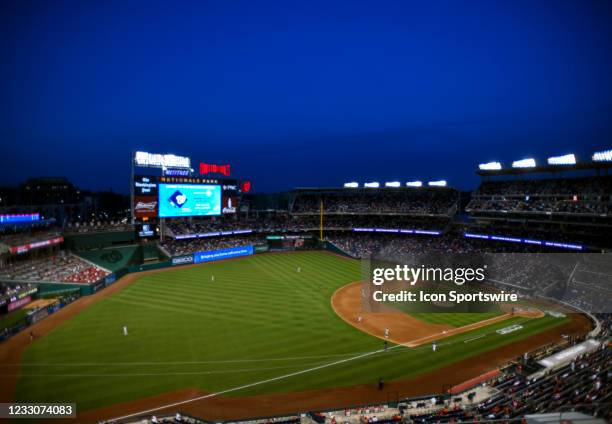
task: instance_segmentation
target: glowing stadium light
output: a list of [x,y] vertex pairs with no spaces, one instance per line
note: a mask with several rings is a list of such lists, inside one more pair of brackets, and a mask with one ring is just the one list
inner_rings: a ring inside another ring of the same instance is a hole
[[574,154],[568,154],[566,155],[554,157],[548,157],[547,161],[549,165],[575,165],[576,163],[576,158]]
[[359,187],[359,183],[355,182],[349,182],[344,184],[344,188],[357,188]]
[[422,187],[423,183],[420,181],[411,181],[406,183],[406,186],[413,187]]
[[441,187],[446,187],[447,185],[447,184],[446,180],[441,180],[437,181],[432,181],[428,182],[429,187],[430,186]]
[[501,170],[502,168],[502,166],[500,162],[489,162],[487,163],[479,164],[479,169],[482,170]]
[[531,168],[536,167],[536,163],[535,159],[531,158],[526,158],[528,159],[518,160],[513,162],[512,165],[513,168]]
[[364,184],[364,187],[369,188],[378,188],[380,187],[380,183],[378,182],[369,182]]
[[612,149],[608,150],[599,152],[595,152],[592,157],[593,162],[612,162]]
[[401,186],[401,183],[398,181],[394,181],[392,182],[387,182],[385,183],[385,187],[392,187],[396,188]]

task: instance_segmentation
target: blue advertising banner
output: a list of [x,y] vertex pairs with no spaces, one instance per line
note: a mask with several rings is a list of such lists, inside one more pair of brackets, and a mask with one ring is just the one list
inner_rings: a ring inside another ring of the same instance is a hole
[[116,280],[116,276],[113,272],[113,274],[109,274],[109,275],[105,277],[104,284],[107,286],[115,282]]
[[254,249],[252,245],[247,245],[249,246],[236,247],[217,250],[201,252],[194,253],[194,263],[200,263],[218,260],[231,258],[251,255],[254,253]]

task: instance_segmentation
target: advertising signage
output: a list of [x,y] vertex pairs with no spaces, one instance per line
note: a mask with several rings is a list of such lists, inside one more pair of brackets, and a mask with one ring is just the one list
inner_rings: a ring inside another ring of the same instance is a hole
[[62,243],[65,239],[61,236],[56,238],[40,241],[34,242],[22,245],[16,246],[11,246],[9,250],[11,253],[22,254],[27,252],[30,250],[45,247]]
[[174,257],[172,259],[172,265],[182,265],[191,264],[195,261],[193,255],[182,255],[184,256],[180,256]]
[[139,237],[142,238],[154,237],[156,234],[156,228],[150,224],[142,224],[138,226],[137,227],[137,232]]
[[252,245],[237,247],[208,251],[198,252],[194,253],[194,263],[198,264],[199,263],[207,262],[244,256],[253,255],[254,249]]
[[135,217],[139,218],[143,218],[145,217],[149,218],[158,216],[158,196],[134,196],[134,206],[133,208]]
[[163,218],[168,217],[209,216],[221,215],[221,186],[217,185],[191,184],[159,184],[159,216]]
[[21,307],[31,302],[32,299],[30,295],[20,299],[14,302],[8,304],[7,309],[8,312],[10,312],[20,308]]
[[157,196],[157,178],[154,176],[138,175],[134,175],[134,195],[151,196]]
[[191,168],[191,162],[189,157],[178,156],[171,154],[157,154],[139,151],[135,153],[134,160],[134,164],[139,167],[173,168]]
[[40,220],[40,213],[27,213],[25,214],[0,214],[0,224],[8,224],[28,222],[34,222]]
[[226,176],[230,176],[231,172],[231,168],[230,164],[211,164],[202,162],[200,165],[200,174],[204,175],[211,173],[221,174]]
[[161,176],[158,180],[159,183],[184,184],[220,184],[220,180],[213,178],[188,177],[177,176]]

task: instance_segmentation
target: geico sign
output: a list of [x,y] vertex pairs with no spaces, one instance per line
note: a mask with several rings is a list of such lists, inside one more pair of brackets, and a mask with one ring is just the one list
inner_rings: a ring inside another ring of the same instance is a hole
[[175,265],[186,264],[193,263],[193,256],[185,256],[181,257],[176,257],[172,259],[172,264]]

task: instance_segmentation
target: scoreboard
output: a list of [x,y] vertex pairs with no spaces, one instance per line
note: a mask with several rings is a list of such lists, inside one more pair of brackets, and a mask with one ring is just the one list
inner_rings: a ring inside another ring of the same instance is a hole
[[132,190],[134,194],[132,208],[135,217],[143,219],[159,217],[217,216],[224,214],[235,214],[238,209],[238,202],[240,187],[238,180],[234,179],[224,179],[169,175],[160,176],[135,175]]

